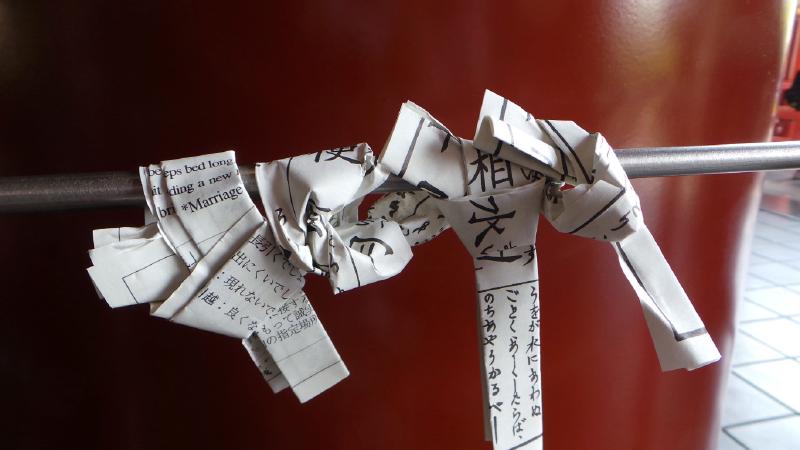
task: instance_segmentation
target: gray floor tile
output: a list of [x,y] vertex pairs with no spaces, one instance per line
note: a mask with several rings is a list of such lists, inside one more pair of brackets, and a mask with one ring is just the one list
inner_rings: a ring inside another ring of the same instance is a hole
[[755,236],[774,242],[780,243],[789,242],[800,241],[800,235],[798,232],[784,226],[774,226],[767,224],[759,224],[755,229]]
[[771,262],[775,262],[773,260],[767,257],[761,256],[753,253],[750,256],[749,262],[749,266],[752,266]]
[[796,412],[800,411],[800,364],[797,360],[785,359],[779,361],[754,364],[734,368],[733,372],[779,401]]
[[775,183],[779,183],[784,182],[791,181],[796,173],[796,169],[785,169],[781,170],[769,171],[764,174],[764,185]]
[[760,255],[756,255],[755,253],[750,253],[750,258],[747,263],[751,266],[756,266],[760,264],[764,264],[770,262],[776,262],[771,259]]
[[745,294],[745,298],[781,315],[789,315],[800,314],[800,294],[784,287],[771,287],[773,288],[762,289],[750,291]]
[[[774,312],[767,309],[749,300],[744,300],[739,303],[737,309],[737,322],[744,322],[772,318],[776,318],[778,315]],[[759,292],[757,291],[749,291],[752,292]]]
[[764,211],[759,211],[757,218],[757,224],[761,223],[776,226],[782,227],[787,226],[792,226],[796,221],[790,218],[785,216]]
[[760,321],[743,323],[739,326],[739,330],[776,350],[786,356],[795,357],[800,356],[800,324],[789,319],[785,318],[779,318]]
[[786,261],[780,261],[786,264],[795,269],[796,269],[800,270],[800,260],[790,260]]
[[796,225],[800,226],[800,219],[793,216],[764,209],[765,210],[760,210],[757,216],[757,221],[761,223],[765,223],[776,226],[789,226]]
[[780,243],[759,239],[755,239],[753,244],[752,251],[753,255],[771,259],[774,261],[795,261],[800,260],[800,250],[784,243]]
[[786,229],[792,231],[796,231],[800,232],[800,221],[795,221],[790,223],[785,226]]
[[732,358],[732,364],[735,365],[774,360],[784,358],[785,356],[764,344],[743,333],[737,333],[734,343]]
[[751,267],[748,272],[777,285],[784,285],[800,283],[800,270],[791,267],[785,264],[779,263],[768,263]]
[[785,229],[792,231],[800,231],[800,221],[795,221],[788,223],[785,227]]
[[722,426],[727,430],[719,435],[718,450],[800,449],[800,415],[786,416],[791,413],[800,413],[800,220],[762,210],[758,212],[745,287],[745,298],[739,302],[737,309],[738,332],[734,343],[732,358],[733,372],[729,378],[722,414]]
[[753,248],[763,246],[770,246],[776,243],[771,240],[766,238],[758,234],[761,225],[757,225],[754,230],[753,238],[752,242]]
[[744,447],[743,447],[726,434],[720,430],[718,441],[717,450],[748,450]]
[[774,284],[762,278],[748,274],[745,285],[745,290],[747,291],[755,289],[760,289],[774,286]]
[[792,411],[778,403],[765,394],[735,375],[729,376],[723,409],[721,423],[723,427],[764,419],[777,417],[792,413]]
[[794,416],[785,418],[777,419],[741,426],[728,428],[727,431],[738,440],[743,443],[751,450],[796,450],[800,449],[800,416]]

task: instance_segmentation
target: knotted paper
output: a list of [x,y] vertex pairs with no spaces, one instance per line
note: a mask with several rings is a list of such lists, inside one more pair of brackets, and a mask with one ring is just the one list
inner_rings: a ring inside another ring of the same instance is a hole
[[[425,110],[410,102],[404,104],[378,161],[366,143],[331,149],[256,165],[256,176],[266,217],[262,217],[244,189],[232,151],[170,161],[140,169],[148,206],[157,222],[143,227],[96,230],[89,272],[99,292],[112,307],[148,302],[154,315],[179,323],[240,339],[274,391],[290,386],[301,401],[307,401],[348,376],[347,370],[302,289],[307,272],[328,278],[335,294],[397,275],[411,259],[411,247],[429,241],[451,226],[474,261],[478,319],[486,437],[496,449],[543,448],[539,287],[535,238],[539,213],[561,232],[610,242],[618,256],[620,267],[639,298],[662,369],[696,369],[721,357],[683,290],[644,223],[639,199],[610,146],[600,134],[589,133],[570,121],[538,120],[511,101],[486,91],[473,140],[459,138]],[[360,201],[384,182],[390,172],[403,178],[421,191],[389,193],[373,205],[366,220],[357,218]]]
[[620,266],[640,299],[663,371],[681,368],[693,369],[718,360],[720,355],[643,222],[639,200],[613,151],[600,134],[589,134],[570,121],[538,121],[513,102],[486,91],[474,142],[456,137],[431,115],[411,102],[404,104],[380,160],[394,173],[436,197],[434,201],[473,258],[477,282],[486,436],[497,449],[542,448],[542,405],[539,328],[540,318],[538,279],[536,267],[535,235],[539,211],[561,232],[610,241],[619,255]]
[[[283,251],[275,244],[268,226],[250,199],[241,180],[233,152],[214,154],[168,161],[142,168],[140,172],[148,207],[158,222],[139,229],[98,230],[95,234],[95,250],[90,252],[94,265],[89,270],[98,289],[111,306],[151,302],[152,314],[182,324],[241,339],[248,352],[272,388],[277,391],[290,386],[301,401],[306,401],[347,376],[347,371],[302,290],[303,275],[286,261]],[[333,364],[322,374],[312,378],[320,369],[317,365],[326,361]]]
[[322,151],[255,166],[259,190],[269,223],[279,245],[286,251],[288,260],[300,270],[317,274],[328,278],[337,293],[391,277],[400,272],[412,257],[411,250],[399,225],[393,221],[382,219],[357,220],[357,208],[363,197],[382,184],[389,175],[382,166],[377,166],[371,149],[365,143],[352,146]]

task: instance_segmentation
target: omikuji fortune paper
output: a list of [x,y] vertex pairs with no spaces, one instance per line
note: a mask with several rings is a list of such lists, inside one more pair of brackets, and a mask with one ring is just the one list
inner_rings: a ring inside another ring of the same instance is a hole
[[[89,273],[98,291],[112,307],[149,303],[152,314],[171,321],[239,339],[274,392],[290,387],[303,403],[345,379],[349,373],[304,291],[304,275],[311,273],[328,278],[335,294],[398,275],[412,258],[411,247],[430,241],[452,226],[474,263],[477,299],[458,300],[451,306],[475,308],[478,319],[485,436],[497,450],[543,448],[543,404],[536,232],[540,214],[561,232],[609,242],[618,256],[620,267],[638,296],[662,369],[694,369],[720,359],[718,351],[643,220],[640,201],[612,149],[600,134],[587,132],[571,121],[538,120],[511,101],[486,90],[473,141],[458,137],[422,108],[410,102],[403,105],[379,159],[365,143],[330,149],[256,165],[256,177],[265,216],[261,215],[245,189],[232,151],[162,162],[139,169],[147,205],[156,222],[143,227],[95,230]],[[358,207],[364,197],[386,181],[393,173],[421,190],[387,194],[371,206],[367,218],[358,218]]]

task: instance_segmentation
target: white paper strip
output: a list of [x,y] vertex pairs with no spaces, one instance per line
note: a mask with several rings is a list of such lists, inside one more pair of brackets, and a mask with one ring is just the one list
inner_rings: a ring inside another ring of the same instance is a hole
[[[302,291],[302,273],[287,261],[283,250],[277,246],[267,225],[246,193],[232,151],[163,162],[140,170],[148,205],[158,224],[138,229],[117,229],[117,241],[124,235],[128,240],[113,243],[113,230],[95,232],[96,241],[104,245],[90,252],[96,265],[88,270],[113,306],[159,300],[151,310],[152,314],[186,325],[242,339],[249,354],[275,392],[292,385],[301,401],[306,401],[347,376],[347,371]],[[326,359],[337,363],[323,369],[316,365]],[[271,331],[280,339],[271,343]],[[276,362],[273,353],[281,355],[281,362]],[[159,229],[170,238],[164,240]],[[306,345],[310,339],[315,345]]]
[[290,158],[256,166],[256,177],[269,224],[280,247],[284,249],[290,262],[305,272],[311,272],[327,277],[337,293],[391,277],[400,272],[412,256],[410,247],[399,225],[392,220],[374,219],[352,222],[354,215],[346,211],[355,209],[363,197],[384,182],[388,175],[383,168],[375,165],[371,149],[365,143]]
[[486,395],[486,414],[491,430],[490,438],[496,448],[516,448],[540,440],[542,435],[540,366],[538,280],[535,252],[535,237],[539,211],[536,206],[542,195],[543,183],[536,183],[520,188],[501,191],[491,194],[477,194],[447,201],[436,201],[465,246],[473,257],[477,284],[481,348],[484,371],[482,378]]
[[193,267],[236,222],[254,206],[240,178],[233,151],[167,161],[139,169],[147,203],[157,220],[162,233],[189,267]]
[[[561,232],[611,242],[622,269],[639,298],[663,370],[685,368],[692,370],[719,359],[718,351],[643,221],[639,199],[610,146],[601,135],[588,133],[571,121],[538,120],[511,101],[486,91],[473,141],[459,138],[419,106],[409,102],[403,105],[378,163],[367,144],[336,148],[257,165],[256,176],[267,219],[260,215],[244,189],[232,151],[164,162],[139,170],[148,206],[158,224],[135,229],[96,230],[90,275],[97,288],[111,306],[150,302],[153,314],[186,325],[241,339],[253,362],[275,392],[290,386],[303,403],[347,377],[349,373],[302,289],[306,272],[326,276],[337,293],[399,274],[411,258],[411,247],[428,241],[452,226],[472,257],[475,266],[486,437],[496,449],[543,448],[540,336],[540,312],[535,237],[540,212]],[[385,181],[391,171],[423,191],[388,194],[370,208],[368,219],[358,219],[358,206],[363,197]]]
[[[435,202],[475,259],[485,403],[486,433],[496,449],[542,448],[540,352],[538,345],[538,278],[535,266],[535,243],[536,215],[540,210],[560,232],[613,242],[624,272],[640,299],[663,370],[698,367],[720,359],[717,350],[643,222],[639,200],[611,148],[599,134],[589,134],[572,122],[538,120],[507,99],[486,91],[474,141],[456,138],[451,133],[425,134],[425,123],[436,123],[436,129],[447,130],[420,107],[404,105],[379,161],[405,180],[439,194]],[[519,341],[535,342],[520,362]],[[438,217],[436,211],[426,211],[430,217]],[[528,376],[519,376],[523,366]],[[519,316],[522,309],[530,315]]]
[[[93,266],[87,269],[96,287],[110,306],[114,308],[127,305],[152,302],[166,299],[170,294],[188,274],[188,270],[164,240],[155,226],[150,225],[140,228],[124,228],[105,230],[95,230],[95,249],[89,251]],[[115,235],[120,241],[108,243],[110,237]]]

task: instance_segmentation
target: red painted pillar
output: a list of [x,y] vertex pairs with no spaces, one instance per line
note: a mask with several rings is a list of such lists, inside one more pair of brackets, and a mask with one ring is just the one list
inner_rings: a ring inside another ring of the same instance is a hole
[[[163,159],[234,148],[241,162],[263,161],[366,140],[379,150],[403,100],[414,99],[460,135],[471,135],[484,88],[491,88],[543,118],[573,119],[587,129],[601,131],[615,147],[685,145],[756,141],[767,139],[786,41],[794,14],[789,2],[674,1],[542,2],[269,2],[207,5],[185,2],[0,3],[0,175],[128,169]],[[483,438],[473,279],[469,258],[452,233],[417,249],[408,270],[393,279],[333,297],[323,280],[310,280],[308,293],[352,374],[345,382],[302,407],[290,393],[272,395],[237,342],[147,317],[146,307],[112,311],[97,299],[85,272],[92,228],[141,223],[139,211],[91,211],[4,217],[0,220],[5,312],[0,318],[0,379],[4,436],[17,448],[71,447],[106,448],[489,449]],[[543,223],[539,237],[542,308],[543,381],[546,449],[714,449],[720,397],[731,347],[733,307],[740,279],[736,277],[748,222],[756,201],[757,175],[743,174],[635,181],[649,226],[725,357],[721,363],[692,372],[660,373],[639,306],[608,245],[559,234]]]

